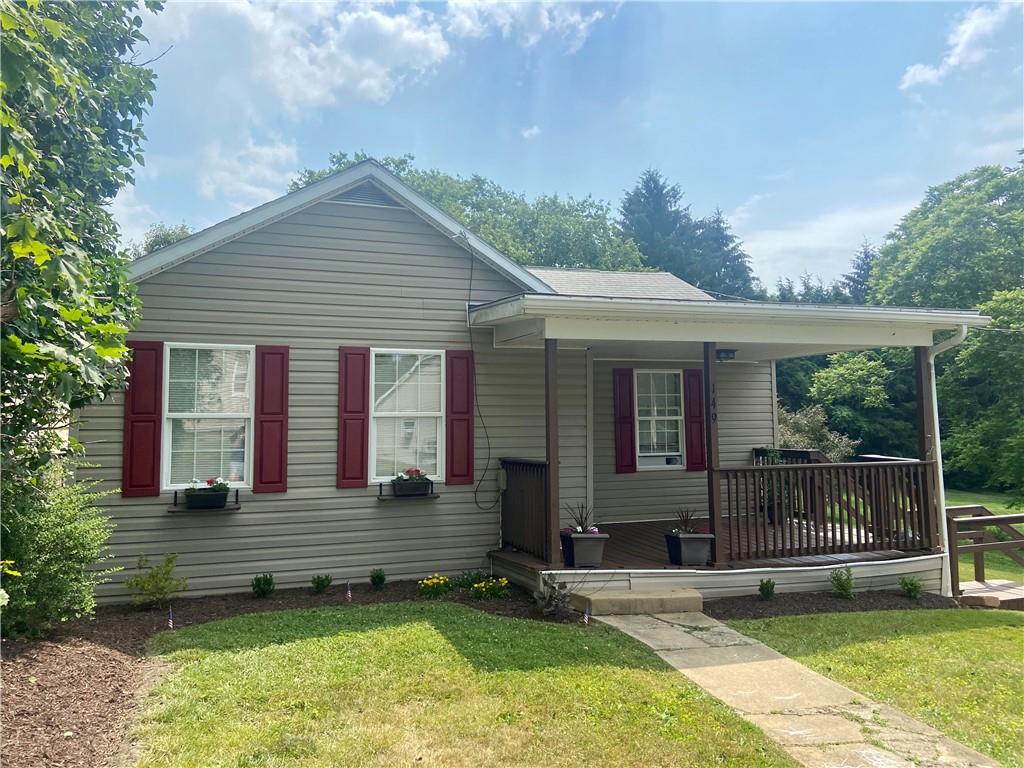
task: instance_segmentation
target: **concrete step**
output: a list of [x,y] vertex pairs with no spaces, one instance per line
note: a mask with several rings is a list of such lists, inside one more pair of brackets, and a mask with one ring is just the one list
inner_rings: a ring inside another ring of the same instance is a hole
[[581,612],[587,610],[591,616],[693,612],[701,612],[703,605],[702,596],[697,590],[690,588],[668,588],[656,589],[646,588],[637,590],[607,589],[583,590],[572,594],[570,600],[572,607]]

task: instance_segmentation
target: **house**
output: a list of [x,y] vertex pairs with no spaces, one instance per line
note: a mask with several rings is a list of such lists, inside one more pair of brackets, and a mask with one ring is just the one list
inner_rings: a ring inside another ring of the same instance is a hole
[[[306,585],[315,573],[360,583],[378,566],[393,580],[490,566],[529,586],[551,570],[570,580],[633,587],[669,581],[720,594],[752,591],[768,569],[783,588],[817,589],[837,563],[856,563],[863,585],[892,583],[900,574],[917,574],[931,590],[940,588],[942,535],[938,522],[942,499],[931,359],[935,333],[953,330],[957,338],[988,320],[974,312],[723,302],[668,274],[521,267],[370,160],[139,258],[130,268],[142,302],[142,320],[130,337],[133,358],[128,391],[81,410],[76,432],[95,468],[81,470],[111,492],[115,564],[126,568],[98,590],[101,601],[123,600],[136,557],[178,553],[178,569],[194,595],[246,590],[254,573],[271,572],[282,587]],[[914,347],[919,387],[921,455],[911,459],[827,465],[811,451],[765,452],[777,443],[775,360],[789,357],[885,346]],[[590,505],[609,540],[604,569],[570,572],[562,566],[557,535],[568,505]],[[699,511],[716,537],[711,568],[670,568],[661,537],[680,506]],[[191,480],[220,476],[238,492],[223,511],[184,511],[181,496]],[[390,479],[413,465],[433,478],[433,494],[408,499],[392,496]]]

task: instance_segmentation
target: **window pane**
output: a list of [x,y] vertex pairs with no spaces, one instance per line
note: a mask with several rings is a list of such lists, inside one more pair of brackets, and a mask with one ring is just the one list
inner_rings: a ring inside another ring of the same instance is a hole
[[250,387],[249,374],[250,350],[244,350],[171,348],[169,362],[168,413],[247,413],[249,409]]
[[651,421],[641,421],[639,424],[639,449],[640,453],[649,453],[654,451],[654,447],[652,442]]
[[403,418],[384,417],[376,417],[375,421],[376,437],[376,477],[392,477],[410,468],[418,468],[427,474],[436,475],[438,471],[438,441],[439,419],[435,417]]
[[171,419],[170,484],[188,484],[194,478],[204,483],[209,478],[221,477],[232,482],[245,483],[245,460],[247,433],[247,420],[243,419]]
[[442,398],[441,383],[441,356],[437,354],[404,354],[376,353],[374,368],[374,410],[378,413],[403,413],[426,412],[440,414]]

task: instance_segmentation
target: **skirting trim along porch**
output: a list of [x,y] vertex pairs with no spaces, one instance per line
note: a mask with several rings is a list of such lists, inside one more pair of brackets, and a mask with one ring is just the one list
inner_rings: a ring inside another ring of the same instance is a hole
[[[631,567],[588,569],[556,569],[523,552],[494,551],[488,554],[493,572],[531,591],[541,590],[543,576],[550,575],[558,582],[565,582],[571,590],[585,589],[591,591],[600,589],[637,590],[656,588],[684,587],[696,589],[707,599],[721,597],[756,594],[760,580],[769,578],[776,581],[776,592],[826,591],[830,589],[829,574],[838,568],[849,566],[854,574],[856,590],[897,589],[900,577],[911,576],[920,579],[926,591],[940,592],[943,554],[914,555],[900,552],[871,552],[827,557],[828,562],[814,565],[794,563],[782,565],[737,567],[725,569],[695,569],[664,567]],[[815,558],[793,558],[792,561],[807,561]]]

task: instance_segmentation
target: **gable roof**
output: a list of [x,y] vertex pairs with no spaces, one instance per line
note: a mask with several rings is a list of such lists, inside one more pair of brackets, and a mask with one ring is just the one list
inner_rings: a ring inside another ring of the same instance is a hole
[[527,270],[542,280],[558,294],[583,296],[654,299],[697,300],[705,301],[714,299],[709,294],[667,272],[621,272],[571,268],[531,267]]
[[235,239],[317,203],[351,192],[353,202],[383,195],[386,200],[361,204],[387,204],[386,198],[392,198],[407,206],[423,219],[524,289],[539,293],[553,293],[552,289],[542,280],[477,236],[399,179],[374,160],[365,160],[335,174],[219,223],[135,260],[128,268],[128,279],[138,282]]

